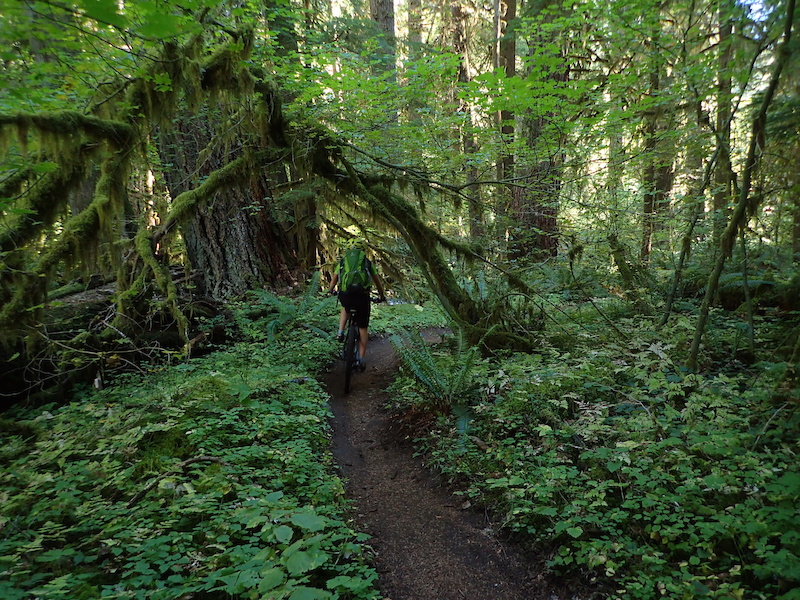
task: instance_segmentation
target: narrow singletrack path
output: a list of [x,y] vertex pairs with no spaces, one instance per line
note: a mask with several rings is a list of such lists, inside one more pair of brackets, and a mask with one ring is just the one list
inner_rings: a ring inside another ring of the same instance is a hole
[[561,597],[543,577],[540,561],[521,555],[514,547],[498,539],[485,513],[463,508],[463,499],[453,495],[413,454],[413,449],[392,433],[391,418],[386,410],[387,388],[397,367],[397,357],[388,339],[375,338],[369,344],[366,372],[354,375],[350,394],[343,395],[343,375],[341,362],[324,379],[332,398],[333,452],[346,483],[348,495],[354,503],[356,528],[373,536],[369,543],[375,552],[381,592],[385,598],[393,600],[557,600]]

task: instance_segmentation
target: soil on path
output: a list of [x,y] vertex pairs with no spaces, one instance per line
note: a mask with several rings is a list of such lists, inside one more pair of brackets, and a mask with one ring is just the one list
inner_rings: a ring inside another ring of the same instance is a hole
[[557,593],[541,574],[541,563],[533,557],[523,555],[513,546],[500,540],[485,513],[463,508],[463,499],[453,495],[413,454],[413,449],[393,432],[391,417],[385,408],[388,399],[386,389],[397,367],[397,359],[389,340],[378,338],[370,342],[367,372],[354,375],[350,394],[343,395],[342,364],[335,366],[325,381],[332,398],[333,452],[346,482],[348,494],[354,504],[356,528],[373,536],[369,543],[375,552],[381,593],[389,600],[558,600],[572,596]]

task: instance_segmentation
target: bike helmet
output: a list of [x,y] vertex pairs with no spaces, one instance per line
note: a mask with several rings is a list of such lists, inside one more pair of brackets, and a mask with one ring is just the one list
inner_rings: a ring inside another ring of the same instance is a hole
[[345,249],[351,249],[353,248],[361,250],[366,251],[367,248],[367,244],[365,239],[361,237],[356,237],[349,240],[345,245]]

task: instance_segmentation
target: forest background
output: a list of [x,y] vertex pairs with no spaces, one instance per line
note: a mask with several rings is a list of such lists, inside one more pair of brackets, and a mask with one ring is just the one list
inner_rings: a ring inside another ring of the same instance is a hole
[[[183,455],[168,429],[142,424],[135,438],[120,439],[119,463],[100,458],[108,443],[94,438],[65,471],[64,439],[83,439],[85,429],[65,429],[77,410],[90,413],[127,398],[105,390],[106,401],[70,395],[73,384],[104,386],[132,370],[156,369],[217,348],[224,339],[260,345],[292,334],[300,366],[327,344],[316,319],[332,307],[312,294],[348,239],[363,235],[397,298],[435,303],[460,340],[437,354],[398,339],[408,369],[395,386],[400,406],[438,417],[423,442],[432,463],[464,485],[464,493],[493,506],[509,529],[549,551],[552,570],[579,573],[621,597],[798,598],[800,547],[796,511],[800,482],[796,467],[800,288],[800,171],[797,167],[800,89],[794,0],[768,3],[677,1],[429,3],[216,2],[2,2],[0,106],[0,254],[0,334],[3,340],[4,456],[4,551],[9,599],[32,589],[47,597],[137,597],[160,579],[141,535],[120,545],[99,523],[96,538],[75,529],[75,513],[30,512],[30,499],[56,481],[132,478],[148,492],[172,479],[175,468],[203,468],[205,491],[232,461],[213,455]],[[261,540],[281,549],[246,585],[225,571],[254,559],[231,532],[221,533],[242,555],[205,552],[189,575],[176,557],[173,586],[198,586],[244,597],[273,588],[288,597],[369,597],[373,575],[338,567],[344,522],[312,511],[306,478],[289,507],[274,508],[285,496],[260,499],[279,513]],[[289,376],[265,356],[269,376],[250,374],[232,388],[209,375],[214,397],[228,393],[231,411],[255,410],[249,401],[275,388],[267,380],[304,380],[314,368]],[[161,440],[177,462],[141,460],[132,472],[123,466]],[[199,487],[174,484],[169,493],[196,500]],[[93,539],[94,549],[70,550],[72,539]],[[123,506],[145,505],[133,486]],[[413,326],[413,311],[400,319],[402,329]],[[272,402],[270,417],[287,412]],[[119,500],[106,486],[103,501]]]

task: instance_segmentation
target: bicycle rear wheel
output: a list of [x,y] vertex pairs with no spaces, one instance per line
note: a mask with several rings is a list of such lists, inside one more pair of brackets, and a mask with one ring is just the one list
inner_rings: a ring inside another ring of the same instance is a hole
[[355,368],[357,335],[357,328],[352,321],[349,325],[344,349],[345,369],[345,376],[344,393],[349,393],[352,374]]

